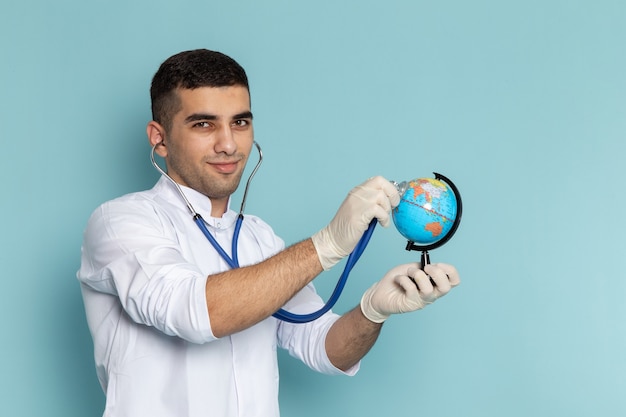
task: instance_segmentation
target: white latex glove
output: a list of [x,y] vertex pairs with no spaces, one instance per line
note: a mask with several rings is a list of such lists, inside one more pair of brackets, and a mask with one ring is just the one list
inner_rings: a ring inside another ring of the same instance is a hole
[[399,204],[400,196],[396,188],[392,183],[381,176],[376,176],[351,190],[332,220],[327,226],[311,237],[324,270],[328,270],[343,258],[351,253],[373,219],[377,218],[382,227],[387,227],[390,223],[390,211]]
[[[372,322],[381,323],[387,319],[390,315],[414,311],[422,308],[449,292],[452,288],[460,283],[459,274],[453,266],[441,263],[426,265],[425,271],[421,271],[419,262],[397,266],[386,273],[384,277],[365,292],[361,300],[361,309],[364,315]],[[434,280],[435,286],[430,280]]]

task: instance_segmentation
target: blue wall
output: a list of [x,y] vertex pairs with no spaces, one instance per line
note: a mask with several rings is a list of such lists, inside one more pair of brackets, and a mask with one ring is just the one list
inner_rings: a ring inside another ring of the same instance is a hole
[[[0,391],[0,416],[100,416],[104,400],[93,369],[91,344],[76,278],[82,230],[91,211],[101,202],[127,192],[150,187],[157,177],[149,164],[144,127],[149,118],[149,79],[163,59],[181,50],[203,47],[222,50],[242,63],[250,73],[257,138],[267,158],[251,189],[246,211],[263,216],[289,244],[310,235],[328,222],[349,188],[377,173],[398,181],[440,172],[453,179],[463,194],[465,210],[460,230],[449,244],[431,253],[432,260],[455,263],[464,281],[458,289],[424,311],[391,319],[355,379],[317,375],[282,353],[281,405],[284,416],[555,416],[626,416],[626,334],[624,208],[626,108],[626,4],[622,1],[485,0],[471,1],[244,1],[234,2],[141,0],[135,1],[21,0],[0,5],[0,137],[4,175],[0,221],[2,280],[0,315],[3,319]],[[393,265],[415,259],[396,230],[378,228],[335,310],[341,313],[356,305],[363,291]],[[319,291],[327,296],[339,271],[318,278]]]

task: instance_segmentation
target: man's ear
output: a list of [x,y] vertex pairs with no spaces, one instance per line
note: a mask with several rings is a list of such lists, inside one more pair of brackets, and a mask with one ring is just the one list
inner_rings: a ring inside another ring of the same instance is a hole
[[167,156],[167,149],[165,145],[165,131],[159,123],[155,121],[150,121],[147,126],[146,131],[151,148],[157,145],[155,151],[159,156],[163,158]]

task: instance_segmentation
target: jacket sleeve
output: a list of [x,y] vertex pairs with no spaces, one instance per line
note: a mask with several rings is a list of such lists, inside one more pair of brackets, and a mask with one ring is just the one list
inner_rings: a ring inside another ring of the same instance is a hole
[[135,205],[123,204],[114,200],[100,206],[91,216],[84,234],[81,267],[77,275],[82,284],[98,292],[107,294],[118,300],[124,310],[135,322],[151,326],[168,335],[176,336],[194,343],[203,343],[216,339],[211,331],[205,295],[206,276],[195,266],[186,261],[166,216],[159,215],[150,204],[139,202]]
[[[311,322],[294,324],[280,321],[278,329],[278,340],[279,346],[287,350],[291,356],[299,359],[310,368],[323,374],[336,375],[342,374],[352,376],[356,374],[360,367],[360,362],[345,372],[335,367],[328,358],[325,347],[326,336],[331,327],[340,316],[329,310],[319,318]],[[306,314],[318,310],[323,307],[324,303],[315,290],[313,284],[309,284],[293,297],[283,308],[290,312],[297,314]]]

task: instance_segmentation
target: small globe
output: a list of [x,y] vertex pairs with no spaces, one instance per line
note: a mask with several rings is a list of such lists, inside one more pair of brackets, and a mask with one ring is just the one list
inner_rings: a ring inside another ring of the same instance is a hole
[[408,182],[399,204],[392,212],[393,221],[398,231],[410,241],[420,246],[435,245],[443,239],[451,232],[457,216],[458,210],[457,200],[454,192],[448,184],[437,179],[427,178],[418,178]]

